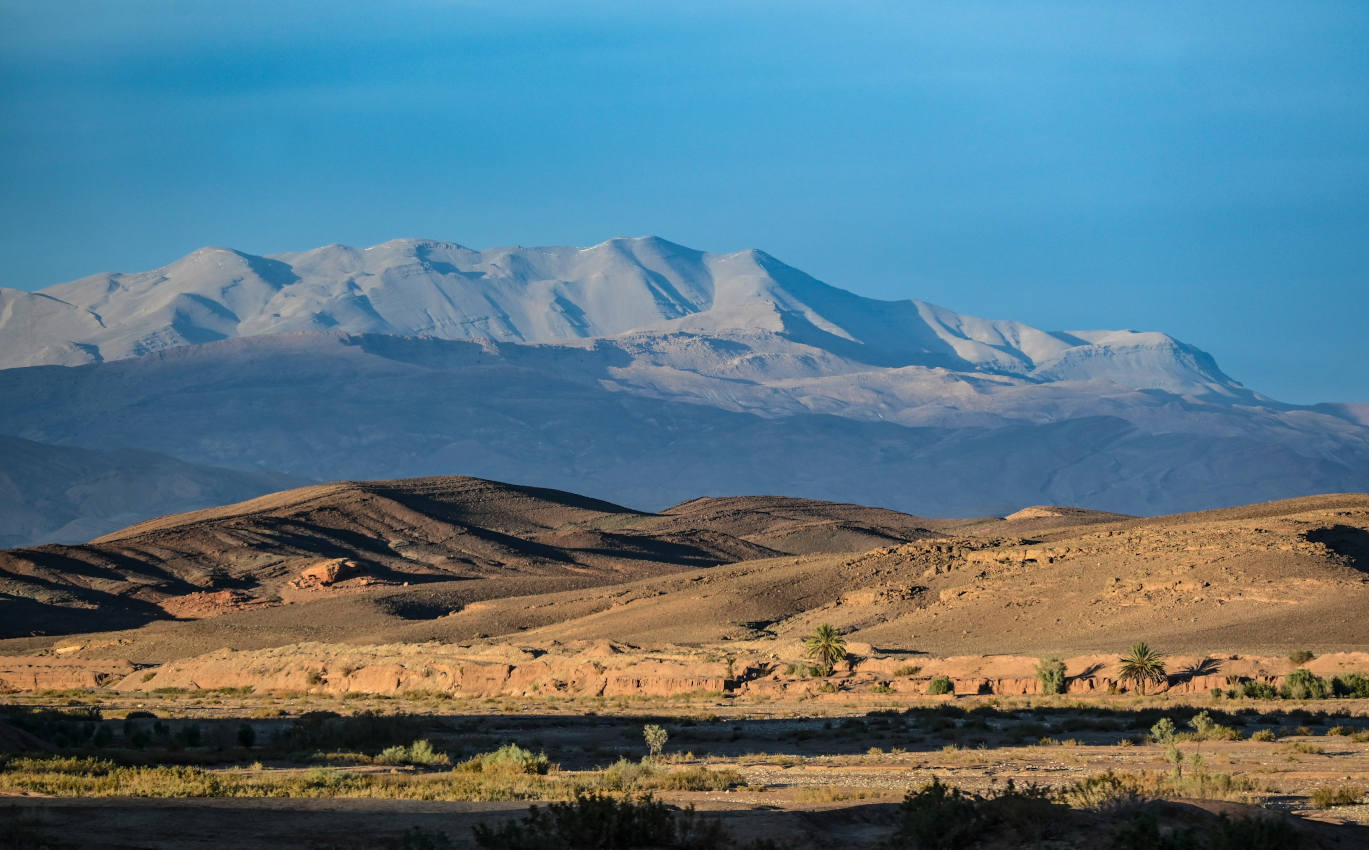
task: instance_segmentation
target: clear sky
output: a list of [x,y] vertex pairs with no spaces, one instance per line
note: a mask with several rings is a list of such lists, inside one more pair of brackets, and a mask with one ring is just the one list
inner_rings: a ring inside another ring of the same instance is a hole
[[418,236],[472,245],[592,244],[615,235],[655,234],[707,251],[759,247],[835,285],[880,298],[918,297],[967,313],[1061,329],[1109,327],[1165,330],[1213,353],[1227,372],[1254,388],[1287,401],[1369,401],[1369,2],[802,3],[527,2],[167,0],[0,0],[0,284],[29,290],[95,272],[154,268],[207,243],[263,253]]

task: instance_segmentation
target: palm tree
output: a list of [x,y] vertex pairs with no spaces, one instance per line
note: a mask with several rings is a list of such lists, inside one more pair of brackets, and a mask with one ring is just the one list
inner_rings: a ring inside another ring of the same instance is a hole
[[1141,693],[1144,694],[1148,683],[1164,684],[1168,680],[1166,668],[1162,660],[1164,656],[1148,647],[1147,643],[1137,641],[1131,648],[1128,654],[1121,657],[1119,680],[1123,682],[1130,682],[1136,685]]
[[821,675],[826,676],[831,675],[837,662],[846,657],[846,644],[844,639],[830,624],[822,624],[804,639],[805,655],[814,660],[818,665]]

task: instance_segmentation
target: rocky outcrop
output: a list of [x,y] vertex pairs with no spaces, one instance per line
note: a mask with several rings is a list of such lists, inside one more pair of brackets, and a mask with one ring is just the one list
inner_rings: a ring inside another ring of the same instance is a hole
[[[198,689],[249,688],[258,693],[296,693],[445,694],[462,697],[555,695],[621,697],[662,697],[725,692],[752,699],[829,698],[928,698],[932,680],[945,675],[953,691],[947,698],[971,695],[1031,696],[1042,693],[1032,670],[1037,659],[1011,656],[924,659],[921,665],[909,665],[906,658],[870,656],[840,667],[832,677],[801,676],[802,668],[756,653],[723,657],[688,648],[649,652],[624,645],[586,642],[545,649],[491,645],[403,644],[376,646],[305,644],[258,651],[220,651],[141,671],[123,660],[82,659],[53,655],[0,658],[0,688],[11,691],[107,687],[133,692],[165,688]],[[1253,680],[1281,687],[1292,664],[1282,659],[1233,657],[1176,667],[1167,685],[1151,690],[1176,695],[1205,695],[1214,689],[1230,690],[1234,681]],[[1066,668],[1082,672],[1067,679],[1067,696],[1100,696],[1135,693],[1103,660],[1115,662],[1115,655],[1068,658]],[[1352,670],[1369,671],[1369,654],[1342,654],[1318,659],[1316,673],[1327,676]]]
[[685,656],[644,656],[640,654],[605,654],[600,646],[566,654],[522,653],[522,657],[499,658],[507,654],[496,650],[441,646],[341,647],[312,644],[288,648],[250,652],[223,651],[168,663],[151,674],[127,677],[114,687],[132,691],[166,688],[252,688],[258,692],[376,693],[380,694],[437,693],[475,697],[558,693],[581,696],[664,696],[705,691],[723,692],[728,684],[725,662],[703,661]]
[[335,558],[318,561],[304,568],[291,583],[295,588],[326,587],[340,581],[360,575],[363,571],[362,567],[355,561],[343,558]]
[[68,659],[40,656],[19,656],[15,657],[0,657],[0,690],[7,692],[30,692],[47,690],[88,689],[103,687],[129,678],[136,668],[127,660],[81,659]]

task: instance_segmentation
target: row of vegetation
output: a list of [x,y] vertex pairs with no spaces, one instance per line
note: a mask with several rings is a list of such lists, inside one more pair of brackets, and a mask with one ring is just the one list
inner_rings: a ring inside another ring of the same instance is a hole
[[[1355,672],[1327,678],[1319,677],[1304,668],[1299,668],[1288,675],[1278,688],[1267,682],[1245,677],[1227,676],[1227,689],[1214,689],[1213,696],[1303,700],[1331,698],[1369,698],[1369,676]],[[1145,694],[1150,686],[1168,685],[1170,677],[1163,655],[1144,642],[1136,642],[1118,661],[1118,682]],[[787,673],[795,675],[830,676],[839,662],[848,659],[845,640],[831,624],[822,624],[804,639],[805,654],[816,666],[790,665]],[[1042,694],[1057,695],[1066,693],[1069,679],[1065,662],[1056,656],[1042,659],[1033,670]],[[938,675],[929,680],[926,692],[931,695],[954,694],[954,683],[948,676]],[[1294,664],[1303,664],[1316,657],[1311,651],[1301,650],[1288,656]],[[1186,674],[1193,677],[1209,667],[1208,662],[1202,662]],[[921,668],[907,667],[902,671],[912,676]],[[892,688],[876,686],[878,692],[892,693]]]
[[[737,771],[696,766],[676,769],[649,758],[638,761],[622,759],[600,770],[562,772],[543,755],[511,744],[440,771],[374,773],[323,767],[300,771],[248,769],[208,770],[197,766],[122,764],[112,759],[62,756],[0,756],[0,791],[86,797],[352,797],[463,801],[556,800],[596,791],[626,792],[726,790],[746,784]],[[437,767],[448,761],[425,741],[385,751],[386,762]]]
[[[1274,815],[1236,819],[1224,815],[1195,817],[1155,798],[1173,791],[1173,781],[1146,776],[1107,773],[1062,790],[1008,784],[985,794],[974,794],[935,781],[904,797],[896,827],[877,844],[883,850],[948,850],[978,846],[1080,846],[1079,842],[1122,850],[1285,850],[1304,846],[1303,837],[1289,819]],[[768,850],[782,846],[769,839],[738,845],[718,820],[701,817],[691,808],[676,810],[648,796],[625,798],[588,793],[568,802],[532,808],[526,817],[497,826],[479,825],[474,830],[477,845],[488,850],[569,850],[587,847],[610,848],[652,847],[709,850],[740,847],[746,850]]]

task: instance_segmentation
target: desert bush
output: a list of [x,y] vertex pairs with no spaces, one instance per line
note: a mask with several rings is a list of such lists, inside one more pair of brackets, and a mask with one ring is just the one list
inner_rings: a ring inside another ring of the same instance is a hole
[[187,724],[181,726],[174,736],[174,741],[176,745],[188,748],[200,747],[202,739],[202,732],[199,724]]
[[533,806],[524,818],[495,827],[479,824],[473,828],[477,846],[491,850],[578,850],[582,848],[601,848],[605,850],[639,847],[686,848],[690,850],[719,850],[727,845],[728,836],[720,821],[698,817],[692,806],[680,813],[646,795],[632,800],[592,793],[579,795],[571,802],[551,804],[544,808]]
[[977,796],[935,781],[906,796],[900,808],[899,828],[878,846],[884,850],[966,847],[992,833],[1013,839],[1011,846],[1034,844],[1047,837],[1059,823],[1061,806],[1054,802],[1050,792],[1034,785],[1019,789],[1010,781],[1004,789]]
[[1253,680],[1246,680],[1240,683],[1240,695],[1247,698],[1262,699],[1274,699],[1279,697],[1279,692],[1270,684],[1266,682]]
[[940,675],[931,679],[928,685],[927,693],[930,695],[942,695],[954,693],[954,684],[948,676]]
[[681,791],[711,791],[726,790],[746,785],[746,780],[739,772],[730,769],[713,770],[700,766],[679,770],[661,772],[652,777],[644,790]]
[[871,693],[884,695],[894,693],[894,690],[889,683],[883,682],[878,682],[871,687]]
[[668,731],[663,727],[656,724],[649,724],[643,727],[643,734],[649,753],[653,757],[659,757],[662,753],[668,738]]
[[1278,739],[1274,731],[1267,729],[1263,729],[1257,731],[1251,735],[1251,739],[1255,741],[1266,742],[1272,742]]
[[646,759],[636,762],[623,758],[589,778],[589,787],[610,791],[689,791],[724,790],[745,785],[745,779],[735,770],[713,770],[700,766],[674,771],[668,770]]
[[799,788],[795,794],[795,798],[798,802],[811,804],[818,803],[833,803],[854,800],[864,800],[871,796],[871,792],[861,790],[831,786],[811,786]]
[[422,721],[414,716],[402,714],[387,715],[368,710],[347,717],[328,711],[311,711],[295,719],[290,726],[279,730],[272,736],[271,742],[276,748],[289,751],[333,750],[337,749],[377,751],[389,746],[408,743],[420,737],[423,731]]
[[934,779],[931,783],[906,796],[900,808],[900,822],[898,830],[881,845],[881,850],[901,848],[956,848],[966,846],[980,836],[985,826],[984,819],[972,795]]
[[1369,698],[1369,677],[1357,672],[1347,674],[1337,675],[1332,682],[1333,691],[1336,696],[1360,698]]
[[1036,666],[1034,672],[1040,686],[1042,694],[1061,694],[1065,692],[1066,686],[1066,666],[1062,660],[1057,657],[1049,657],[1041,660]]
[[588,788],[583,780],[551,777],[536,774],[451,772],[416,774],[362,774],[323,767],[302,773],[214,771],[182,766],[120,766],[109,760],[51,757],[38,759],[0,758],[0,793],[26,792],[68,797],[226,797],[259,798],[266,797],[355,798],[469,801],[506,801],[569,798]]
[[492,752],[478,755],[460,764],[456,769],[471,772],[502,774],[529,774],[546,775],[550,769],[550,763],[545,753],[534,753],[513,743],[509,743]]
[[1288,821],[1277,817],[1230,818],[1224,812],[1208,825],[1162,829],[1156,810],[1146,807],[1139,810],[1115,829],[1109,839],[1111,850],[1238,850],[1290,850],[1304,846],[1300,835]]
[[594,783],[596,787],[614,791],[644,790],[651,784],[651,780],[663,770],[647,760],[633,761],[625,758],[621,758],[598,773]]
[[1128,772],[1109,771],[1086,778],[1064,790],[1063,799],[1070,804],[1082,808],[1114,808],[1124,803],[1132,803],[1155,797],[1178,796],[1200,799],[1231,800],[1243,799],[1260,789],[1257,783],[1243,776],[1210,772],[1196,762],[1194,768],[1186,773],[1176,771]]
[[916,665],[902,665],[894,670],[893,675],[899,677],[909,677],[917,675],[921,671],[921,667]]
[[21,706],[0,706],[0,719],[34,736],[59,748],[79,747],[86,745],[96,733],[103,718],[101,710],[94,706],[75,706],[60,708]]
[[1302,665],[1316,658],[1315,654],[1307,649],[1302,649],[1290,653],[1289,660],[1296,665]]
[[256,740],[256,733],[254,727],[247,723],[242,723],[237,731],[237,740],[240,746],[247,749],[252,748]]
[[1240,740],[1244,734],[1236,728],[1218,723],[1207,710],[1203,710],[1189,720],[1190,727],[1194,729],[1194,735],[1197,740]]
[[1329,697],[1332,691],[1330,683],[1325,679],[1317,676],[1304,668],[1299,668],[1288,675],[1280,691],[1280,695],[1286,699],[1302,700],[1309,699],[1323,699]]
[[1119,774],[1110,770],[1104,773],[1092,775],[1069,786],[1062,793],[1062,799],[1072,806],[1099,811],[1113,811],[1133,806],[1149,798],[1142,790],[1136,774]]
[[1152,726],[1150,733],[1150,738],[1156,743],[1168,744],[1173,741],[1177,730],[1174,721],[1167,717],[1163,717]]
[[450,757],[445,753],[436,751],[430,741],[423,739],[419,739],[407,746],[399,745],[386,748],[374,759],[377,764],[400,765],[410,765],[429,766],[450,764]]
[[1365,795],[1365,789],[1359,786],[1348,785],[1340,786],[1324,786],[1315,788],[1311,796],[1311,803],[1315,808],[1325,809],[1337,806],[1357,805],[1362,801]]

